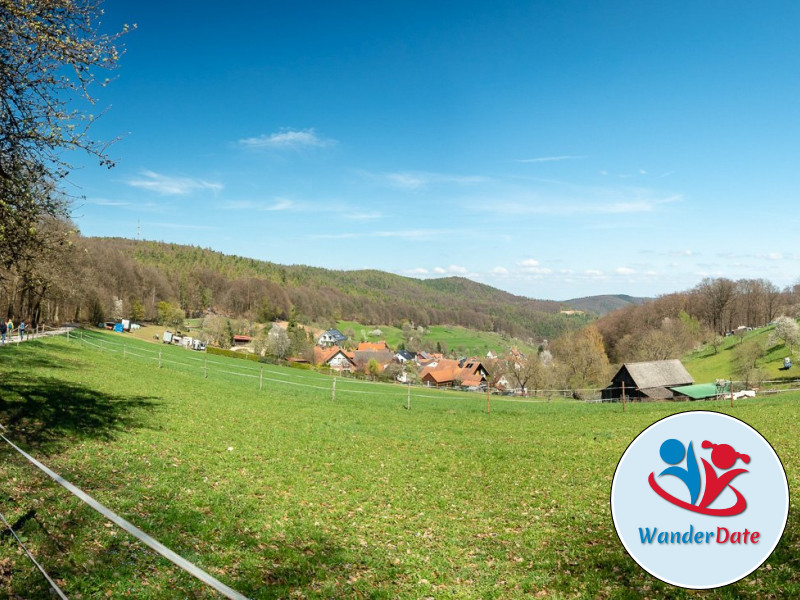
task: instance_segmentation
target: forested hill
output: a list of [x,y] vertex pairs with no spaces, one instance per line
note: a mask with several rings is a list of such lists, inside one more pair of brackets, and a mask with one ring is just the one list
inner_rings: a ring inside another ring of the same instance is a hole
[[622,294],[616,295],[602,295],[578,298],[565,301],[562,304],[572,309],[585,311],[594,313],[601,316],[619,309],[632,305],[639,305],[651,300],[652,298],[635,297]]
[[97,286],[93,291],[105,306],[110,306],[116,297],[126,302],[140,301],[148,314],[152,314],[159,301],[177,301],[188,315],[200,315],[210,309],[223,314],[263,321],[288,317],[292,308],[305,320],[321,323],[345,319],[370,324],[395,324],[408,320],[418,325],[445,324],[460,325],[478,330],[502,332],[512,336],[554,339],[564,332],[582,326],[590,317],[558,314],[563,303],[520,297],[461,277],[421,280],[374,270],[341,271],[298,265],[284,265],[226,254],[199,247],[116,238],[85,238],[80,238],[82,261],[88,261]]

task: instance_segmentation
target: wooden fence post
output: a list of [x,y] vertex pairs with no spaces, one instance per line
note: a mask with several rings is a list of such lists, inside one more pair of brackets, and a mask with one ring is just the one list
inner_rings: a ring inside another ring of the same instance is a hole
[[259,386],[259,391],[261,391],[263,386],[263,366],[260,367]]
[[334,377],[332,383],[332,393],[331,397],[332,401],[335,401],[336,389],[336,377]]
[[626,382],[622,381],[622,400],[623,412],[625,412],[626,401],[625,392],[625,383]]

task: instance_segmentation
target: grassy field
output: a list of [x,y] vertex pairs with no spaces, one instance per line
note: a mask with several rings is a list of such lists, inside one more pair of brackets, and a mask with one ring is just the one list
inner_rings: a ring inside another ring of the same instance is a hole
[[[450,351],[455,350],[460,354],[484,357],[490,349],[499,354],[505,354],[512,345],[525,353],[529,352],[533,349],[519,340],[514,340],[496,333],[477,331],[458,326],[449,326],[437,325],[429,327],[423,339],[434,346],[439,342]],[[391,348],[397,348],[402,341],[402,330],[396,327],[386,326],[376,327],[382,331],[382,335],[378,337],[368,336],[369,332],[377,328],[373,326],[366,326],[350,321],[340,321],[337,325],[338,329],[343,332],[349,329],[353,330],[359,340],[362,328],[366,333],[368,341],[374,341],[378,339],[384,339]]]
[[[407,411],[405,387],[337,380],[335,402],[331,399],[332,379],[312,373],[247,363],[139,341],[117,334],[94,332],[81,343],[75,336],[0,348],[0,419],[16,443],[131,522],[240,592],[254,598],[481,598],[800,597],[800,522],[793,511],[783,539],[768,563],[740,582],[717,591],[693,592],[673,588],[647,575],[626,555],[613,530],[608,496],[616,462],[633,437],[652,422],[678,411],[697,408],[717,410],[743,418],[770,439],[786,466],[792,493],[797,492],[800,445],[795,425],[800,415],[800,395],[789,394],[739,403],[731,410],[728,402],[631,404],[623,414],[620,405],[494,400],[488,415],[485,396],[417,390]],[[70,598],[216,598],[213,592],[121,531],[41,474],[3,443],[0,447],[0,509]],[[0,596],[50,597],[44,581],[6,533],[0,535]]]
[[787,347],[782,343],[770,346],[768,340],[770,334],[774,327],[767,327],[748,332],[742,337],[733,335],[725,338],[723,344],[715,351],[713,347],[707,346],[686,356],[682,361],[697,383],[713,382],[717,379],[738,379],[735,372],[736,366],[735,350],[740,344],[752,341],[756,342],[766,349],[765,355],[757,361],[757,366],[765,371],[769,380],[786,379],[795,379],[800,377],[800,364],[787,371],[781,370],[784,358],[792,355]]

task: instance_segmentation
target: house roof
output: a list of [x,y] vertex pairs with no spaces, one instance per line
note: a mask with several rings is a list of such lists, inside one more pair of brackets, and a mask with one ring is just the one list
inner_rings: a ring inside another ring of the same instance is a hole
[[346,358],[352,363],[353,359],[338,346],[332,346],[328,348],[323,348],[316,346],[314,348],[314,360],[315,364],[327,364],[335,357],[340,354]]
[[425,380],[427,379],[439,384],[447,384],[459,379],[462,386],[478,386],[486,380],[477,368],[463,368],[458,365],[458,361],[447,359],[441,359],[436,367],[425,367],[421,373],[421,379]]
[[321,335],[328,335],[332,337],[338,341],[342,341],[347,339],[347,337],[341,333],[338,329],[331,329],[326,331]]
[[385,341],[380,341],[378,342],[360,342],[357,347],[357,351],[377,351],[389,349]]
[[627,371],[639,389],[643,391],[649,388],[669,387],[693,384],[694,380],[686,370],[680,360],[674,359],[670,360],[633,363],[625,363],[614,379],[621,373],[623,369]]
[[673,392],[694,399],[702,399],[714,397],[720,393],[729,393],[729,384],[718,386],[714,383],[706,383],[704,384],[697,384],[693,385],[672,387]]

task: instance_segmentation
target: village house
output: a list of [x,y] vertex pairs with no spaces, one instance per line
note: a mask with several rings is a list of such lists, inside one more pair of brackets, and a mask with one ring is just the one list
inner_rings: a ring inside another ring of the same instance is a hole
[[350,372],[356,369],[356,365],[353,357],[341,349],[337,346],[333,346],[325,348],[314,346],[314,364],[327,366],[336,371],[345,371]]
[[460,366],[459,361],[448,359],[439,359],[434,366],[428,366],[423,369],[420,375],[422,382],[431,387],[448,387],[459,386],[469,388],[484,388],[487,384],[488,372],[478,359],[467,359]]
[[633,363],[625,363],[614,376],[610,385],[602,391],[602,399],[617,399],[622,397],[624,387],[625,397],[632,400],[644,401],[673,399],[675,395],[671,388],[690,385],[694,383],[693,379],[678,359]]
[[317,341],[317,345],[321,347],[327,347],[338,346],[348,339],[337,329],[330,329],[321,334]]

